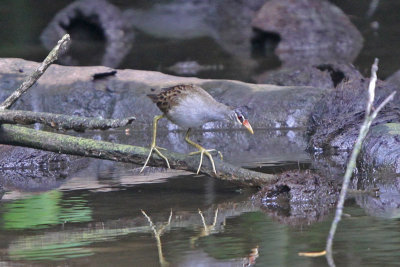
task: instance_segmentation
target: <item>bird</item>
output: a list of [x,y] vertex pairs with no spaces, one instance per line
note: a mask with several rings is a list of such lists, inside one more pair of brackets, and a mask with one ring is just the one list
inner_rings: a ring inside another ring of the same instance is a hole
[[[161,92],[148,94],[147,95],[157,106],[163,114],[154,117],[153,122],[153,130],[152,141],[150,145],[150,152],[140,172],[144,170],[154,150],[165,161],[169,169],[170,167],[169,160],[160,152],[165,148],[157,147],[156,142],[157,124],[159,120],[165,117],[175,124],[183,128],[187,129],[184,141],[196,148],[198,151],[189,153],[189,155],[200,154],[200,162],[197,170],[197,174],[199,173],[202,165],[204,153],[208,157],[212,165],[213,171],[217,176],[217,174],[213,158],[210,152],[216,149],[206,149],[200,145],[189,139],[192,128],[197,128],[208,122],[219,121],[231,121],[244,126],[251,134],[255,134],[249,122],[244,116],[239,108],[234,108],[221,103],[214,99],[211,95],[198,85],[190,84],[179,84],[174,86],[161,89]],[[218,151],[220,155],[222,160],[222,154]]]

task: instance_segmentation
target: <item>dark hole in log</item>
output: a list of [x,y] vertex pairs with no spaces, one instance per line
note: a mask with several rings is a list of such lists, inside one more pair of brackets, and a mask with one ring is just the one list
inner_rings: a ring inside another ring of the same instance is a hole
[[105,36],[103,28],[100,26],[99,19],[97,15],[85,16],[80,12],[76,12],[76,16],[70,19],[69,23],[67,24],[60,23],[60,26],[66,30],[71,36],[72,40],[89,41],[101,41],[101,42],[105,41]]
[[339,70],[335,70],[331,65],[327,64],[325,64],[317,66],[317,70],[318,69],[322,71],[328,71],[330,74],[332,81],[333,82],[335,87],[340,83],[346,78],[344,73],[343,72]]
[[253,58],[266,57],[266,56],[269,52],[273,53],[273,52],[280,41],[281,39],[280,35],[276,33],[272,32],[263,31],[259,29],[253,28],[253,35],[251,39],[251,47],[252,49],[251,54]]
[[106,44],[106,36],[103,28],[100,23],[98,15],[85,16],[81,12],[77,11],[74,17],[71,17],[68,23],[60,23],[60,26],[71,35],[72,42],[69,55],[78,62],[71,62],[71,64],[92,65],[97,64],[101,64],[101,60],[105,52]]

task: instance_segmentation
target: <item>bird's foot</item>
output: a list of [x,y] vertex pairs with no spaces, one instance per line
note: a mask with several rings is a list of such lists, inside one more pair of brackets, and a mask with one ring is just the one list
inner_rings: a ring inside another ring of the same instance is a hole
[[151,146],[150,151],[148,156],[145,162],[145,163],[140,171],[141,174],[145,168],[146,167],[149,160],[154,150],[161,158],[163,158],[165,160],[168,168],[169,170],[170,166],[168,159],[158,150],[167,150],[167,149],[160,147],[159,147],[154,144],[152,145]]
[[199,173],[202,165],[203,160],[203,156],[204,154],[209,158],[212,165],[213,171],[216,175],[218,175],[217,174],[214,161],[212,155],[208,152],[212,152],[217,151],[222,161],[223,159],[223,157],[221,152],[215,149],[209,149],[199,148],[199,151],[197,151],[189,153],[189,155],[193,155],[200,154],[200,161],[199,166],[196,173],[197,174]]

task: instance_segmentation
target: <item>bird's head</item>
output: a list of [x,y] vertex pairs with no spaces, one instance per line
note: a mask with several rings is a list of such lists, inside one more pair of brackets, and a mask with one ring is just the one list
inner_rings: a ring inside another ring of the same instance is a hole
[[239,109],[235,109],[234,112],[234,117],[236,121],[237,122],[242,125],[252,134],[254,134],[254,132],[248,120],[247,120]]

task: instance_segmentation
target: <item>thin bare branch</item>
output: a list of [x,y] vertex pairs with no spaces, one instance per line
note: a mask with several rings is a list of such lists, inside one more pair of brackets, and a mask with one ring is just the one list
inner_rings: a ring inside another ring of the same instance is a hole
[[45,59],[39,66],[32,74],[28,76],[18,89],[11,94],[0,106],[0,111],[10,108],[37,80],[41,77],[46,70],[54,61],[58,59],[59,55],[67,50],[70,42],[70,38],[69,34],[65,34],[60,41],[59,39],[57,44],[51,51]]
[[375,110],[372,114],[371,116],[371,120],[375,119],[380,110],[389,102],[393,100],[393,99],[396,94],[395,90],[394,92],[393,92],[386,98],[382,102]]
[[372,108],[373,103],[375,96],[375,88],[377,77],[378,65],[379,61],[376,57],[371,68],[371,76],[369,85],[368,90],[368,100],[366,108],[366,116],[369,116]]

